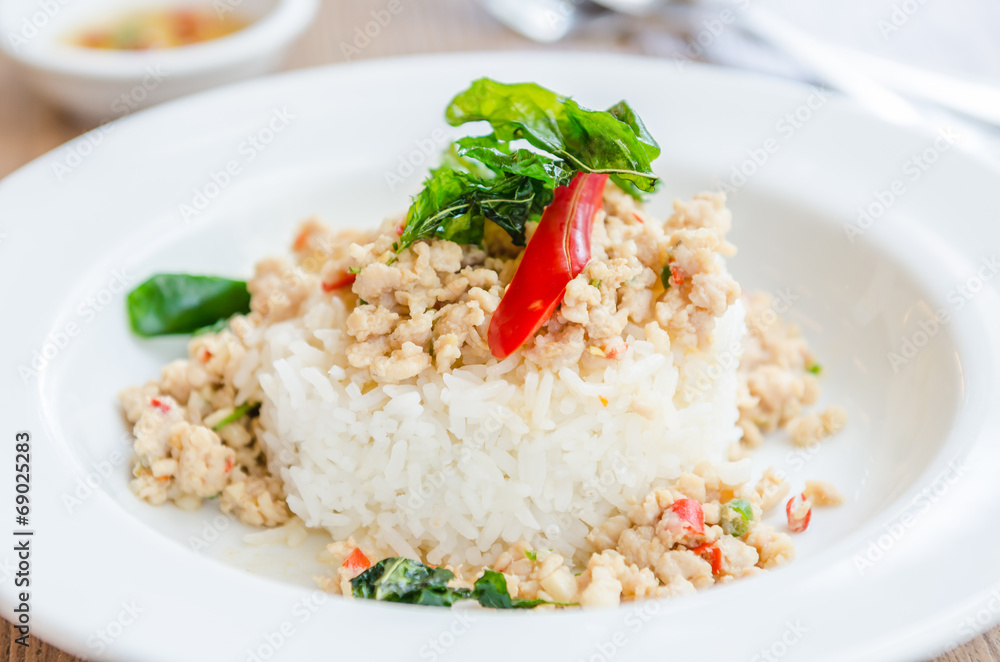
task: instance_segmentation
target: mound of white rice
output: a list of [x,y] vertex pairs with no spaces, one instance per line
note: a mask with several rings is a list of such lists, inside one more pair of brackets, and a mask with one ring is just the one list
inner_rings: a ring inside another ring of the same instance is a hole
[[733,305],[717,325],[712,353],[658,353],[639,328],[630,324],[627,354],[598,370],[539,370],[523,362],[519,351],[504,361],[460,368],[442,376],[431,369],[402,384],[371,387],[363,370],[348,368],[345,352],[350,340],[341,330],[349,312],[337,298],[311,307],[305,317],[272,325],[247,360],[265,393],[261,417],[272,470],[284,479],[289,507],[311,527],[325,527],[337,541],[353,536],[359,543],[384,553],[424,559],[433,564],[488,564],[508,545],[523,539],[578,560],[589,556],[588,531],[702,459],[722,460],[730,444],[739,440],[736,372],[744,326],[742,304]]

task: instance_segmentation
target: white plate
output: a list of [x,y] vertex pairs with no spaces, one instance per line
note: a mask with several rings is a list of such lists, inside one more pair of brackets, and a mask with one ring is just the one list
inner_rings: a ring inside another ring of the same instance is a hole
[[[912,659],[956,643],[1000,619],[997,516],[1000,424],[1000,295],[995,280],[977,280],[976,270],[1000,248],[996,209],[997,173],[954,147],[923,155],[935,162],[922,171],[911,159],[933,148],[934,136],[881,124],[842,99],[823,99],[807,88],[689,65],[608,55],[503,53],[411,58],[312,70],[245,84],[162,106],[80,139],[36,161],[0,184],[2,308],[6,318],[0,396],[5,405],[0,499],[12,499],[13,434],[20,429],[32,432],[32,632],[76,654],[120,660],[503,659],[766,659],[837,660]],[[825,399],[849,408],[849,429],[810,455],[777,438],[754,460],[759,468],[776,461],[798,486],[807,478],[833,480],[850,498],[844,507],[816,512],[810,530],[796,538],[801,558],[787,568],[688,598],[601,611],[538,614],[476,613],[471,621],[457,612],[328,599],[311,589],[312,553],[245,547],[240,528],[207,506],[195,514],[141,504],[127,490],[128,443],[115,399],[118,388],[153,377],[162,363],[184,351],[181,339],[140,342],[128,334],[121,290],[160,270],[248,274],[254,261],[287,246],[296,222],[314,212],[335,224],[371,224],[404,206],[445,137],[442,110],[449,97],[480,75],[540,82],[598,108],[628,97],[664,145],[656,167],[668,184],[655,209],[730,178],[734,165],[763,163],[731,199],[740,254],[731,264],[746,287],[790,292],[791,316],[802,323],[824,366]],[[851,242],[844,227],[898,179],[896,202]],[[3,613],[9,617],[15,600],[9,544],[0,555]],[[889,356],[906,338],[920,346],[895,370]],[[36,351],[50,355],[36,375],[21,375]],[[949,313],[948,324],[928,322],[937,309]],[[210,204],[192,217],[181,205]]]

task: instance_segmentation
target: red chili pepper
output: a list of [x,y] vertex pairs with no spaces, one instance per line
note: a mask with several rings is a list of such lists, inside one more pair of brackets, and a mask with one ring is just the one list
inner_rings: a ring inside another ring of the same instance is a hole
[[685,277],[685,273],[679,268],[671,266],[671,282],[676,285],[680,286],[683,282]]
[[352,285],[356,279],[356,274],[348,273],[332,283],[323,282],[321,285],[323,291],[328,293],[338,289]]
[[536,230],[524,251],[521,262],[497,309],[492,318],[488,334],[488,343],[494,357],[504,359],[518,349],[547,321],[563,298],[567,284],[580,273],[591,257],[590,237],[596,212],[600,209],[603,192],[608,175],[581,173],[577,174],[569,185],[559,187],[555,190],[553,202],[545,209]]
[[152,398],[149,404],[161,410],[161,412],[165,414],[169,413],[171,408],[169,404],[157,398]]
[[704,516],[702,506],[698,501],[688,498],[683,498],[674,502],[671,507],[671,511],[681,520],[685,523],[686,527],[695,533],[700,534],[704,534]]
[[224,469],[224,473],[229,473],[232,469],[234,465],[233,459],[231,458],[227,458],[226,461]]
[[786,505],[786,514],[789,527],[791,531],[796,533],[803,532],[807,529],[811,519],[812,508],[810,503],[803,516],[797,513],[804,502],[808,501],[804,493],[790,499]]
[[308,229],[304,229],[299,233],[294,241],[292,248],[293,252],[300,252],[305,249],[311,234]]
[[366,556],[359,548],[355,548],[353,551],[342,564],[343,568],[356,575],[372,566],[371,565],[370,561]]
[[705,543],[689,550],[695,553],[704,556],[708,551],[708,559],[712,567],[712,572],[717,575],[721,573],[722,557],[721,549],[714,543]]

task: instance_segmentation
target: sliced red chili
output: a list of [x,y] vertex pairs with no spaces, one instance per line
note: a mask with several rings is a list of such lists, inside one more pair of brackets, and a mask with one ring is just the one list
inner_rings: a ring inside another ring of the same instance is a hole
[[357,275],[352,273],[347,273],[331,283],[323,282],[321,285],[323,291],[328,293],[354,284]]
[[704,534],[704,515],[702,506],[698,501],[688,498],[683,498],[674,502],[671,506],[671,511],[681,520],[685,523],[686,527],[695,533],[700,534]]
[[689,550],[695,553],[703,556],[707,555],[707,559],[711,565],[713,574],[717,575],[721,573],[722,559],[722,555],[721,550],[716,543],[705,543]]
[[505,358],[522,346],[549,318],[563,298],[567,284],[580,273],[591,257],[590,237],[595,215],[600,208],[607,175],[580,172],[576,175],[570,184],[556,188],[553,201],[544,211],[535,232],[525,249],[519,266],[499,305],[492,318],[488,334],[488,341],[491,352],[497,359]]
[[804,514],[800,512],[804,503],[808,502],[804,493],[791,498],[786,505],[786,513],[789,529],[794,533],[804,532],[808,527],[811,520],[812,509],[810,502],[805,510]]
[[295,252],[300,252],[304,250],[310,237],[310,233],[308,229],[303,229],[297,236],[293,244],[292,250]]
[[349,556],[345,560],[341,566],[355,575],[369,568],[371,565],[370,561],[364,553],[359,548],[355,548]]

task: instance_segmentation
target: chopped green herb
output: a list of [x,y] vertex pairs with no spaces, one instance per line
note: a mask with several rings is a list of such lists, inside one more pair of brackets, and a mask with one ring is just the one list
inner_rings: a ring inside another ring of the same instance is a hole
[[660,279],[665,289],[669,289],[671,286],[671,281],[672,273],[670,263],[667,263],[662,269],[660,275]]
[[529,560],[533,562],[537,561],[537,554],[535,551],[531,550],[525,550],[524,553],[525,557],[529,559]]
[[348,270],[350,274],[358,274],[361,272],[361,268],[356,266],[350,266]]
[[228,425],[237,421],[247,415],[254,415],[260,406],[260,403],[250,403],[248,402],[235,408],[233,412],[224,418],[213,426],[213,431],[220,431]]
[[360,299],[359,297],[359,305],[365,306],[363,305],[368,305],[368,302],[363,299]]
[[599,279],[591,279],[589,285],[596,288],[600,288],[603,282]]
[[738,498],[730,501],[723,506],[720,519],[723,530],[726,534],[737,537],[742,537],[749,531],[751,522],[753,521],[753,510],[749,501],[743,498]]
[[433,568],[414,560],[402,558],[386,558],[351,580],[353,597],[401,603],[449,607],[461,600],[477,600],[482,606],[500,609],[532,608],[541,604],[559,604],[538,600],[511,599],[504,574],[489,569],[476,581],[472,589],[452,588],[447,585],[455,577],[451,571],[441,568]]
[[198,276],[182,274],[156,274],[131,291],[127,298],[127,311],[133,332],[145,337],[173,334],[191,333],[237,314],[249,313],[250,296],[245,282],[210,276]]
[[817,363],[813,363],[806,368],[807,371],[815,375],[819,375],[822,371],[822,366]]

